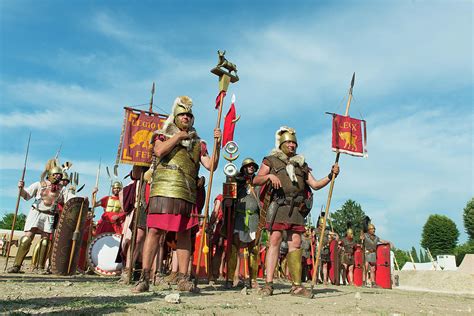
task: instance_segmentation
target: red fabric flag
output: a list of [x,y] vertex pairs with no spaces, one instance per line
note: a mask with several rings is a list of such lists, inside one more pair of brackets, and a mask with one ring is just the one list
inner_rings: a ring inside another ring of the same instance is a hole
[[226,116],[225,116],[223,133],[222,146],[223,148],[229,141],[233,141],[235,126],[236,125],[234,121],[236,118],[236,112],[234,103],[232,103],[230,108]]
[[366,126],[365,121],[352,118],[348,116],[344,116],[333,114],[332,143],[332,149],[336,152],[340,152],[361,157],[367,157],[366,142],[367,139],[366,134]]
[[220,92],[216,98],[216,102],[215,109],[218,109],[220,104],[222,98],[223,99],[226,95],[226,91],[223,90],[221,91]]
[[156,113],[152,115],[146,112],[130,108],[125,108],[124,132],[120,144],[121,144],[119,160],[122,163],[143,166],[150,166],[152,159],[152,152],[153,146],[150,142],[154,131],[162,128],[167,116]]

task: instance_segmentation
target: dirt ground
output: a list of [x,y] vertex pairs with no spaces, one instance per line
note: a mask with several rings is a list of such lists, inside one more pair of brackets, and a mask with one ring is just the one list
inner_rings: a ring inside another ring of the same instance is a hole
[[[46,276],[27,273],[15,275],[3,273],[4,258],[0,257],[0,314],[85,314],[163,314],[208,315],[306,315],[329,314],[398,315],[428,314],[459,315],[473,314],[474,294],[456,294],[436,293],[425,291],[411,291],[396,289],[391,290],[360,288],[345,286],[316,286],[314,299],[304,299],[289,295],[290,284],[283,282],[276,284],[275,296],[261,298],[254,290],[249,290],[247,295],[239,290],[224,290],[222,283],[214,286],[200,284],[201,294],[180,294],[181,302],[177,304],[167,303],[164,298],[168,294],[177,292],[173,289],[165,289],[152,287],[150,292],[137,295],[130,293],[130,286],[119,286],[116,282],[117,278],[83,275],[71,277]],[[400,283],[404,284],[402,274]]]

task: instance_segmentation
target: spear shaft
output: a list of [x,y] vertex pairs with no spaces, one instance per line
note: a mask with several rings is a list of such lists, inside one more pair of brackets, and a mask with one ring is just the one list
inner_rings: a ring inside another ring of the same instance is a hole
[[[12,225],[9,242],[7,246],[7,250],[6,259],[4,270],[5,271],[8,265],[9,256],[14,233],[15,223],[16,225],[17,213],[18,213],[21,194],[23,187],[20,187],[19,190],[16,204],[15,213],[13,219]],[[27,160],[29,152],[30,141],[31,137],[31,132],[30,132],[28,140],[27,147],[24,164],[24,165],[21,178],[22,183],[24,180],[25,174],[26,172]]]
[[[325,215],[323,219],[323,223],[320,235],[317,252],[315,267],[312,278],[312,283],[311,287],[314,288],[315,283],[316,279],[316,270],[318,266],[321,252],[324,233],[325,233],[326,223],[328,217],[331,201],[334,186],[335,178],[334,174],[331,179],[330,184],[327,202],[326,204]],[[343,116],[348,116],[349,113],[350,103],[351,105],[353,87],[355,82],[355,72],[352,77],[351,83],[348,95],[348,100],[346,106],[345,115]],[[335,164],[338,164],[340,156],[340,152],[337,152],[335,162]]]

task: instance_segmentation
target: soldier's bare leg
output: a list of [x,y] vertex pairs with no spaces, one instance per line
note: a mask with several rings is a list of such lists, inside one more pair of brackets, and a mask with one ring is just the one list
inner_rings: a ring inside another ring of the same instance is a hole
[[187,230],[185,231],[177,233],[177,246],[178,270],[180,274],[187,275],[188,273],[188,267],[190,258],[191,244],[191,230]]
[[269,245],[266,256],[266,283],[272,283],[275,270],[277,262],[279,257],[280,247],[282,239],[282,231],[273,231],[270,236]]
[[268,246],[265,260],[266,260],[265,266],[266,276],[265,280],[266,280],[264,287],[260,289],[260,294],[267,296],[273,294],[273,282],[275,270],[279,259],[280,247],[282,240],[282,231],[272,231],[269,237]]
[[354,265],[349,265],[348,270],[347,276],[349,284],[349,285],[353,285],[353,275]]
[[323,279],[323,283],[324,285],[328,285],[328,265],[327,263],[323,263],[322,265]]
[[137,293],[148,291],[149,289],[150,271],[155,257],[157,252],[157,245],[159,242],[160,238],[164,233],[164,231],[154,228],[150,228],[146,236],[143,249],[143,257],[142,268],[143,266],[142,274],[139,281],[136,286],[132,290],[132,292]]

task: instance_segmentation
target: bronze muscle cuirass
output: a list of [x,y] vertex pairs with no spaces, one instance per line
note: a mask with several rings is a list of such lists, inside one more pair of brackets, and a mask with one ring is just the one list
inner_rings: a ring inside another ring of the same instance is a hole
[[113,198],[109,197],[106,207],[105,212],[113,212],[118,213],[121,211],[121,207],[120,200],[116,199],[111,199]]

